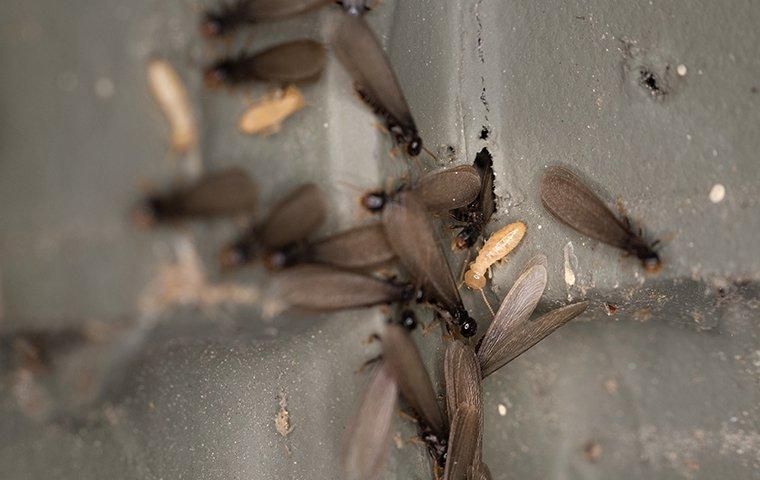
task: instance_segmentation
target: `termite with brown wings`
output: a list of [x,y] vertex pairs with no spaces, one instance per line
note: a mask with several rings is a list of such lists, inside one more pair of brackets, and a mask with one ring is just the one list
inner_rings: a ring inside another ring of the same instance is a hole
[[257,189],[249,176],[243,169],[235,167],[207,174],[194,183],[174,187],[164,192],[150,194],[137,208],[134,213],[134,220],[139,226],[146,227],[158,223],[174,222],[186,219],[205,219],[217,217],[227,217],[254,213],[257,197]]
[[342,15],[333,34],[331,44],[337,57],[352,78],[355,90],[365,103],[369,105],[383,121],[397,144],[405,146],[407,153],[412,156],[417,156],[423,148],[422,141],[408,105],[391,65],[379,42],[369,26],[361,16],[353,15]]
[[307,39],[301,39],[277,45],[253,54],[243,52],[237,55],[224,58],[207,67],[204,73],[204,79],[207,86],[213,88],[224,86],[234,87],[254,82],[297,83],[314,81],[321,75],[325,64],[325,50],[323,45],[313,40]]
[[307,183],[295,189],[271,208],[268,216],[261,222],[252,225],[233,242],[222,250],[220,254],[220,262],[223,267],[228,268],[239,267],[251,262],[262,252],[271,252],[293,248],[318,229],[325,220],[327,208],[321,191],[315,184]]
[[453,247],[460,250],[472,248],[480,238],[486,225],[487,225],[496,209],[494,186],[493,157],[485,147],[477,154],[472,166],[478,173],[481,179],[480,189],[478,195],[472,202],[465,206],[452,211],[451,215],[459,231],[454,238]]
[[453,210],[471,203],[477,196],[481,185],[479,172],[473,167],[468,165],[462,165],[449,168],[441,168],[427,173],[414,182],[402,184],[393,191],[374,190],[364,194],[360,201],[361,206],[370,212],[377,213],[382,211],[387,203],[402,191],[414,191],[420,201],[431,213],[439,213]]
[[206,10],[203,15],[200,26],[201,33],[208,38],[222,38],[230,35],[242,27],[259,23],[274,21],[283,19],[313,10],[333,2],[335,0],[232,0],[232,3],[224,3],[216,8]]
[[329,265],[340,268],[351,269],[364,269],[383,265],[388,263],[396,256],[386,238],[384,228],[380,222],[374,222],[331,235],[316,241],[303,243],[272,250],[265,256],[264,263],[271,270],[279,270],[299,264],[308,263]]
[[459,333],[465,337],[472,337],[477,329],[477,324],[470,316],[465,308],[446,259],[437,242],[436,236],[426,208],[413,191],[402,191],[395,196],[383,210],[383,223],[387,239],[402,264],[417,284],[421,286],[426,301],[438,307],[439,311],[448,319],[447,327],[450,331],[449,322],[458,328]]
[[343,451],[343,469],[347,479],[374,479],[379,476],[387,453],[390,428],[396,404],[396,394],[399,392],[418,423],[420,434],[433,461],[434,471],[439,471],[444,468],[448,427],[445,416],[441,410],[430,378],[413,340],[403,328],[395,324],[388,324],[380,338],[382,345],[382,354],[378,368],[362,401],[346,432]]
[[661,266],[661,260],[655,249],[659,241],[649,242],[642,237],[641,232],[632,227],[630,220],[626,216],[621,220],[615,215],[599,196],[592,191],[577,175],[568,169],[560,166],[553,166],[548,169],[541,180],[541,199],[544,206],[555,218],[585,235],[623,250],[628,254],[636,256],[648,272],[657,272]]

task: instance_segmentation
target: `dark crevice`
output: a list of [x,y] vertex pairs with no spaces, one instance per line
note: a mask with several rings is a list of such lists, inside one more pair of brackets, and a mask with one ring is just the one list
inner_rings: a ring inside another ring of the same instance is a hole
[[483,126],[480,133],[479,138],[482,140],[487,140],[489,136],[490,132],[488,127],[487,126]]

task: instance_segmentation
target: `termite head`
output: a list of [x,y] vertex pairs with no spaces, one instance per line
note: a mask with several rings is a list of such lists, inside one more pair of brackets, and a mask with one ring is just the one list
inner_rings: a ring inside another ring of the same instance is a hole
[[223,249],[219,255],[219,262],[223,268],[234,268],[242,266],[251,262],[255,256],[256,250],[253,246],[242,242],[238,242]]
[[202,35],[207,38],[217,38],[226,36],[231,32],[229,16],[219,12],[206,12],[204,15],[200,25],[200,30]]
[[646,272],[651,273],[658,273],[662,266],[662,262],[658,254],[651,248],[647,247],[646,250],[641,251],[636,253],[639,259],[640,259],[644,268]]
[[382,191],[373,191],[369,192],[362,196],[360,203],[362,207],[373,213],[377,213],[381,211],[389,199],[388,194]]
[[206,68],[204,75],[204,83],[209,88],[218,88],[228,83],[232,77],[233,63],[231,60],[222,60]]
[[407,153],[411,156],[415,156],[419,155],[422,149],[422,141],[418,134],[415,133],[407,145]]
[[401,313],[400,321],[400,325],[409,331],[413,331],[417,326],[418,323],[416,315],[414,311],[408,309],[404,309]]
[[470,289],[481,290],[485,287],[486,283],[486,279],[484,275],[477,274],[473,269],[470,269],[465,273],[464,280],[465,283]]
[[266,268],[271,271],[279,271],[297,264],[297,256],[292,248],[284,248],[269,252],[263,257],[263,262]]
[[470,226],[467,226],[460,230],[458,234],[454,238],[453,243],[453,247],[458,250],[466,249],[472,247],[479,234],[476,229]]
[[453,314],[454,319],[454,323],[459,326],[460,333],[463,337],[468,338],[474,336],[477,331],[477,324],[475,320],[471,317],[469,315],[465,309],[462,308]]

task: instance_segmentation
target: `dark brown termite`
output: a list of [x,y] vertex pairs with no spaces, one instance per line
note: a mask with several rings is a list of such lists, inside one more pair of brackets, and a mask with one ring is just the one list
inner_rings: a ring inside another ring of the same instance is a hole
[[422,149],[422,142],[410,110],[390,63],[379,42],[367,23],[361,16],[343,15],[340,19],[332,37],[332,47],[337,57],[354,81],[354,88],[363,101],[369,105],[384,122],[397,144],[404,145],[408,154],[412,156],[418,155]]
[[323,264],[346,269],[363,269],[382,265],[391,261],[396,256],[386,238],[382,223],[376,222],[347,230],[316,241],[275,250],[266,255],[265,264],[272,270],[278,270],[303,263]]
[[273,281],[273,289],[276,300],[276,310],[280,311],[290,309],[322,312],[354,309],[386,304],[405,303],[415,300],[418,291],[411,284],[382,279],[372,276],[319,265],[299,265],[276,274]]
[[135,222],[141,226],[150,226],[156,223],[171,222],[186,219],[195,219],[233,216],[253,213],[257,198],[257,189],[248,174],[242,168],[231,168],[207,174],[194,183],[172,188],[166,192],[151,194],[140,204],[134,213]]
[[270,82],[283,83],[308,82],[316,80],[321,74],[324,68],[326,55],[324,46],[318,42],[308,39],[302,39],[281,44],[253,54],[244,52],[234,56],[224,58],[207,67],[204,73],[204,79],[207,86],[213,88],[224,86],[233,87],[253,82]]
[[390,200],[401,191],[410,190],[414,191],[419,199],[430,212],[436,213],[449,211],[467,205],[477,197],[481,185],[479,172],[473,167],[466,164],[454,167],[435,170],[424,175],[415,182],[401,185],[394,192],[386,192],[381,190],[369,192],[363,195],[360,201],[361,205],[370,212],[376,213],[382,211],[386,204]]
[[285,19],[320,7],[329,4],[333,0],[234,0],[229,3],[224,3],[216,8],[206,10],[203,15],[200,26],[201,33],[208,38],[220,38],[229,36],[242,27],[254,24]]
[[437,306],[450,317],[451,323],[458,327],[460,334],[465,337],[473,336],[477,329],[477,324],[467,313],[445,257],[438,244],[428,212],[413,191],[401,191],[383,210],[383,222],[387,238],[400,261],[409,272],[414,280],[421,286],[425,296],[425,300]]
[[441,410],[429,375],[423,363],[417,347],[408,332],[401,326],[394,324],[388,324],[381,336],[383,351],[382,358],[398,385],[400,393],[411,410],[418,423],[420,434],[428,449],[429,453],[434,460],[437,467],[442,468],[445,463],[446,441],[448,430],[445,416]]
[[285,250],[292,248],[304,240],[321,226],[326,217],[326,206],[320,189],[314,184],[309,183],[296,188],[274,206],[265,220],[250,227],[220,253],[220,262],[224,268],[238,267],[250,263],[262,252]]
[[[483,404],[482,383],[479,360],[473,347],[460,341],[455,340],[449,343],[446,350],[444,365],[444,370],[446,389],[446,399],[449,418],[455,418],[460,407],[467,406],[472,408],[479,414],[479,425],[475,442],[475,454],[470,465],[467,469],[456,467],[454,471],[462,472],[471,470],[469,478],[481,478],[471,476],[482,471],[482,456]],[[460,451],[460,446],[449,443],[450,447]],[[467,462],[468,452],[469,447],[464,450],[465,457],[463,461]],[[460,478],[455,476],[450,478]]]
[[494,185],[493,159],[487,148],[483,148],[476,156],[473,166],[479,174],[481,181],[478,197],[466,206],[452,211],[451,215],[460,229],[453,241],[454,248],[462,250],[472,248],[481,236],[484,230],[496,208]]
[[347,480],[375,480],[380,476],[388,451],[392,421],[396,413],[398,390],[397,382],[385,362],[380,360],[358,408],[348,426],[343,440],[342,463],[343,472]]
[[544,207],[557,219],[581,233],[595,239],[621,249],[640,259],[646,271],[655,272],[661,267],[661,260],[655,249],[659,241],[649,242],[644,239],[640,230],[635,229],[626,215],[622,220],[615,215],[599,196],[592,191],[575,173],[561,166],[553,166],[548,169],[541,180],[541,197]]
[[547,280],[546,258],[542,255],[530,260],[504,299],[491,324],[479,342],[477,352],[483,379],[526,351],[557,329],[585,311],[588,305],[586,301],[579,302],[555,309],[534,320],[529,319],[543,293]]

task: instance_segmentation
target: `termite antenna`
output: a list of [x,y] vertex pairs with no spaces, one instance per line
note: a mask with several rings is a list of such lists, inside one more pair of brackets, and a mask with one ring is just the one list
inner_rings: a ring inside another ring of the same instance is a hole
[[365,189],[363,189],[360,187],[349,182],[342,180],[336,180],[335,183],[348,188],[362,194],[365,193]]
[[436,162],[438,162],[438,158],[426,147],[423,144],[422,149]]
[[487,299],[487,297],[486,297],[483,289],[478,290],[480,291],[482,298],[486,305],[492,317],[495,317],[495,313]]

